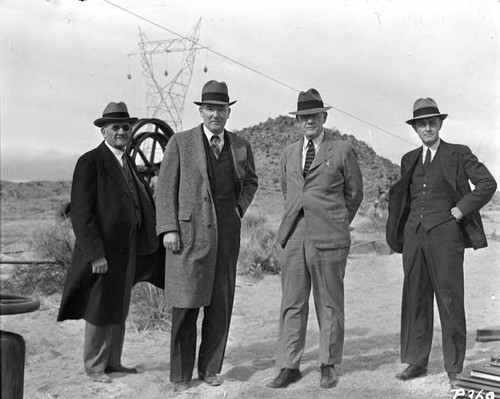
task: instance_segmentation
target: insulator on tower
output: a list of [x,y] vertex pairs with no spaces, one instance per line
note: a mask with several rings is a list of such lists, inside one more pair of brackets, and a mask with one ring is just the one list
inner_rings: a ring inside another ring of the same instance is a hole
[[[147,109],[148,117],[163,120],[176,131],[181,131],[184,102],[192,74],[197,52],[203,48],[198,43],[201,18],[190,34],[186,37],[157,41],[148,40],[145,33],[139,28],[139,44],[143,75],[149,88],[147,92]],[[154,69],[154,59],[158,59],[157,55],[163,58],[163,66],[158,69],[159,76],[155,76]],[[175,66],[168,64],[168,57],[174,53],[183,53],[175,59],[181,61],[180,65],[174,64]],[[174,68],[173,73],[169,72]]]

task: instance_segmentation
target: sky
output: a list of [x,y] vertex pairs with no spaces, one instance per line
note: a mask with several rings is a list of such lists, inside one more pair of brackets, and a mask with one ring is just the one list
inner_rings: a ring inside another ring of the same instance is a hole
[[[100,144],[102,136],[93,124],[109,101],[125,101],[132,116],[148,117],[146,83],[142,75],[139,42],[139,28],[151,40],[169,40],[178,38],[172,31],[187,37],[200,19],[199,44],[209,49],[198,51],[185,101],[182,126],[185,130],[202,122],[193,101],[200,101],[202,84],[212,79],[226,81],[231,99],[236,101],[226,127],[231,130],[252,126],[296,109],[298,91],[316,87],[325,102],[334,108],[329,111],[327,124],[368,143],[379,154],[398,164],[403,154],[419,146],[418,136],[404,121],[411,118],[414,100],[421,97],[433,97],[442,113],[450,114],[441,131],[443,140],[468,145],[499,181],[500,174],[500,2],[496,0],[424,0],[417,2],[389,0],[320,0],[307,2],[294,0],[183,0],[112,0],[0,0],[0,105],[1,179],[15,181],[38,180],[70,180],[78,156]],[[165,82],[178,71],[180,53],[154,56],[155,76]]]

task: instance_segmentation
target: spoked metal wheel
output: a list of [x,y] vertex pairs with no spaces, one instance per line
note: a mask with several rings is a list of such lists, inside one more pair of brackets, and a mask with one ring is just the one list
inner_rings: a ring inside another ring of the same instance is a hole
[[154,188],[154,181],[158,174],[164,151],[169,139],[174,133],[170,126],[163,121],[158,119],[141,119],[133,128],[133,136],[127,147],[127,152],[131,157],[140,173],[149,184]]

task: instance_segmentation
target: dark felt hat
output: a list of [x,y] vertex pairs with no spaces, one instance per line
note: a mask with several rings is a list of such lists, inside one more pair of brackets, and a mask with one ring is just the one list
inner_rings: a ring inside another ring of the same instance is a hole
[[320,95],[318,91],[313,88],[309,89],[309,90],[300,92],[298,98],[297,107],[297,111],[293,111],[289,114],[296,115],[300,115],[320,113],[324,112],[332,108],[331,106],[325,107]]
[[222,81],[211,80],[205,84],[202,90],[202,96],[200,102],[193,102],[197,105],[207,104],[222,105],[232,105],[237,101],[230,102],[229,100],[228,89],[226,83]]
[[413,117],[405,122],[410,125],[411,125],[418,120],[427,118],[436,117],[440,117],[443,121],[449,114],[441,114],[439,110],[436,102],[431,98],[418,98],[414,104],[413,109]]
[[130,117],[126,104],[123,102],[116,103],[111,101],[106,107],[103,112],[102,117],[95,120],[94,123],[95,126],[100,127],[104,126],[105,124],[117,122],[128,122],[134,124],[139,119],[136,117]]

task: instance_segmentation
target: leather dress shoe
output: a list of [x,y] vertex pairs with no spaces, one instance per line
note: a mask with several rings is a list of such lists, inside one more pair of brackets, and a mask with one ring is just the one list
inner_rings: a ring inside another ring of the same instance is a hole
[[120,365],[116,365],[114,366],[107,366],[105,370],[106,373],[122,373],[133,374],[137,374],[138,372],[137,368],[130,368]]
[[458,387],[457,373],[452,372],[448,372],[448,376],[450,383],[450,389],[457,389]]
[[334,387],[338,384],[339,380],[339,378],[335,370],[334,365],[328,365],[322,364],[321,367],[321,372],[320,387],[323,388],[330,388]]
[[404,381],[409,380],[425,375],[427,373],[427,369],[428,368],[414,365],[409,365],[406,369],[396,375],[396,378]]
[[97,373],[89,374],[89,376],[92,380],[92,381],[100,383],[111,383],[112,381],[112,379],[104,373],[102,372],[95,372]]
[[278,376],[274,380],[267,384],[267,387],[274,388],[284,388],[293,383],[301,379],[301,373],[299,369],[282,368]]
[[199,371],[198,373],[199,379],[203,381],[207,384],[211,386],[218,386],[222,384],[221,380],[219,379],[215,373],[211,372],[205,372]]

